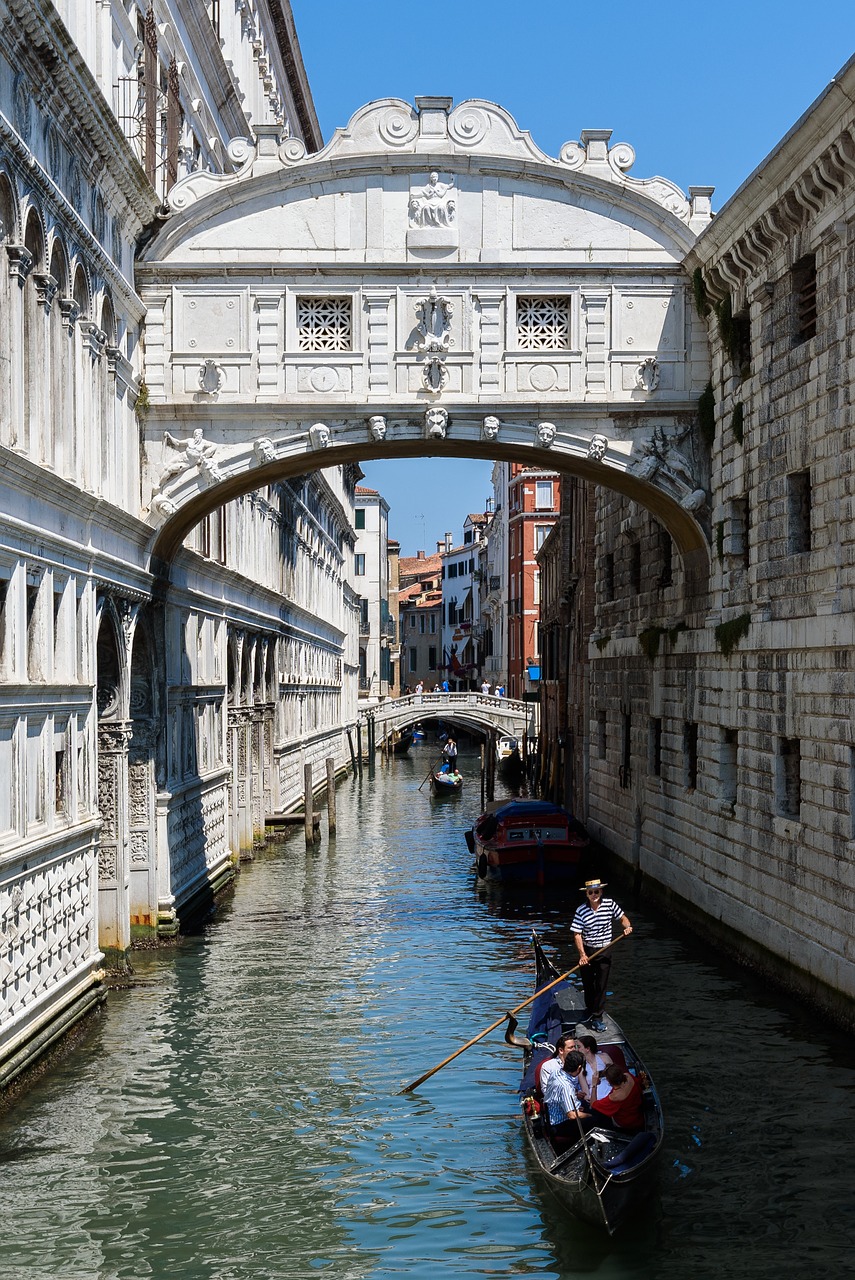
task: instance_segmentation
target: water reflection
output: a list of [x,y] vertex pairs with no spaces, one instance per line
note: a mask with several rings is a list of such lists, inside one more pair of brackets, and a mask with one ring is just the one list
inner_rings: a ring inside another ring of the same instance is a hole
[[793,1258],[837,1277],[855,1241],[851,1188],[855,1162],[847,1136],[855,1111],[847,1042],[630,901],[635,934],[615,948],[612,976],[614,1009],[653,1070],[666,1106],[667,1150],[658,1203],[629,1234],[609,1241],[592,1228],[565,1220],[531,1168],[516,1117],[517,1054],[493,1034],[410,1095],[398,1090],[530,993],[529,931],[535,923],[558,961],[572,964],[572,896],[522,900],[475,881],[462,834],[481,808],[475,756],[461,758],[468,782],[459,800],[437,804],[419,787],[432,760],[430,745],[344,784],[338,793],[339,837],[306,854],[299,836],[274,847],[248,868],[212,926],[174,952],[138,957],[142,988],[112,995],[107,1015],[0,1126],[0,1280],[180,1277],[184,1280],[300,1280],[329,1271],[340,1280],[513,1275],[659,1280],[719,1274],[763,1280],[790,1274]]

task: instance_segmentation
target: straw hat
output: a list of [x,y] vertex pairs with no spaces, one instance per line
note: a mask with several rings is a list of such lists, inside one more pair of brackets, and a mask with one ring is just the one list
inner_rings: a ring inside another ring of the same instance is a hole
[[591,889],[600,889],[605,888],[608,882],[604,882],[599,879],[592,879],[585,882],[580,891],[585,892]]

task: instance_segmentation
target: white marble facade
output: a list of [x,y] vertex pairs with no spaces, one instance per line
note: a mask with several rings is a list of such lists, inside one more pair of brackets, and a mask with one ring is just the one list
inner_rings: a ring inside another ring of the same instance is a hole
[[[211,513],[192,529],[168,569],[153,560],[141,489],[140,430],[147,409],[141,349],[144,310],[133,275],[136,248],[172,184],[185,173],[228,168],[227,140],[258,122],[315,148],[320,140],[297,49],[282,44],[286,4],[222,6],[221,30],[190,0],[81,5],[67,0],[0,0],[0,732],[0,1088],[31,1061],[50,1028],[67,1024],[100,998],[103,965],[121,964],[132,940],[173,934],[182,915],[206,901],[263,833],[265,815],[293,804],[301,793],[304,761],[345,763],[341,726],[356,716],[356,608],[352,585],[353,493],[359,469],[338,467],[281,484],[273,481]],[[153,152],[145,153],[144,83],[153,76],[160,86]],[[181,471],[187,450],[170,450]],[[172,423],[175,441],[188,434]]]

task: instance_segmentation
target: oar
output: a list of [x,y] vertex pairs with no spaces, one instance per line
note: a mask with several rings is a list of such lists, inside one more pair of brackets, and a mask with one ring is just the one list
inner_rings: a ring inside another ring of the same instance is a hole
[[419,792],[425,784],[432,775],[437,767],[442,763],[442,758],[440,758],[436,765],[432,765],[423,781],[418,788]]
[[[583,966],[580,964],[560,975],[513,1009],[508,1011],[484,1030],[438,1064],[400,1091],[402,1094],[411,1092],[446,1065],[504,1023],[509,1015],[514,1015],[532,1003],[540,996],[579,970]],[[600,955],[614,945],[624,934],[619,934],[603,947],[592,953],[588,958],[590,960]]]

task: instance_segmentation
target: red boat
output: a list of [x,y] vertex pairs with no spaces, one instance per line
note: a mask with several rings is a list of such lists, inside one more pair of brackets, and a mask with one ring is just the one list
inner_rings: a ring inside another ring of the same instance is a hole
[[475,859],[478,876],[483,879],[494,878],[510,883],[545,885],[564,882],[576,884],[578,880],[578,866],[582,852],[589,844],[589,837],[583,826],[565,809],[548,801],[525,799],[494,802],[477,820],[473,828],[465,833],[467,844]]

